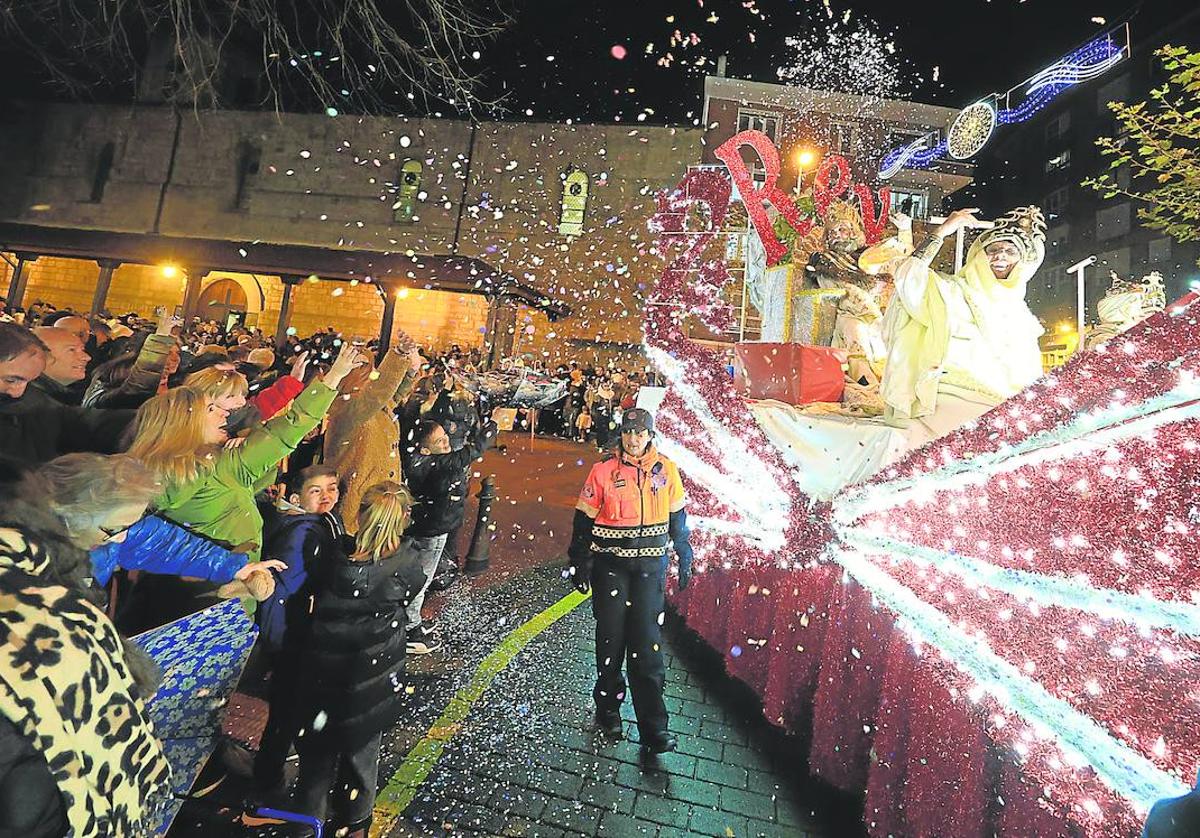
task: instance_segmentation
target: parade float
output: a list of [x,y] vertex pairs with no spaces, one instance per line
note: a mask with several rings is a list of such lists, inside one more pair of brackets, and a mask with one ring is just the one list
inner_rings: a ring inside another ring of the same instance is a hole
[[[865,792],[865,823],[871,835],[1133,835],[1155,801],[1187,793],[1200,763],[1197,637],[1200,627],[1194,529],[1200,524],[1200,299],[1192,294],[1163,307],[1154,281],[1116,285],[1109,295],[1109,335],[1047,375],[1009,364],[1011,390],[963,415],[957,428],[919,429],[926,414],[916,397],[907,416],[896,410],[885,364],[880,390],[891,424],[839,414],[846,427],[819,445],[797,424],[821,419],[747,396],[745,378],[780,380],[813,372],[784,341],[739,348],[739,382],[732,382],[721,356],[686,339],[684,321],[692,317],[717,332],[728,324],[720,289],[730,279],[717,240],[733,200],[742,200],[768,266],[778,264],[789,247],[776,233],[778,216],[799,236],[811,235],[837,201],[858,203],[867,246],[911,249],[889,222],[888,192],[851,183],[837,160],[824,164],[809,218],[777,186],[779,155],[766,136],[749,130],[733,137],[717,153],[726,169],[697,169],[659,197],[652,227],[667,265],[647,299],[646,350],[671,384],[658,410],[659,445],[686,474],[695,530],[697,575],[670,599],[687,624],[725,657],[728,670],[758,692],[768,719],[810,742],[808,770],[841,789]],[[954,306],[947,304],[912,338],[910,371],[908,393],[950,393],[939,375],[953,365],[952,353],[925,355],[930,335],[954,330]],[[970,289],[978,247],[953,276],[927,273],[947,302],[954,284],[967,286],[965,308],[974,316],[986,299],[1019,312],[1005,281],[981,296]],[[1042,230],[1032,209],[997,220],[1027,268],[1037,269]],[[911,312],[885,317],[888,363],[895,362],[897,335],[913,335]],[[996,341],[1037,340],[1025,324],[999,335],[1008,321],[978,325]],[[766,183],[752,183],[740,150],[749,145],[760,158]],[[792,313],[786,328],[821,317]]]

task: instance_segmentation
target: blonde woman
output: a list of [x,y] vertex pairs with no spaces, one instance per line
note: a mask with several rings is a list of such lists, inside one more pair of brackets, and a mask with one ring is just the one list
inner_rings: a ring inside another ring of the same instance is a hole
[[301,761],[293,805],[298,811],[325,819],[328,794],[337,782],[334,829],[345,829],[350,836],[366,836],[376,795],[381,734],[392,727],[403,711],[405,640],[398,628],[404,619],[403,609],[424,581],[411,540],[403,535],[409,523],[413,499],[406,487],[390,480],[373,486],[364,493],[357,518],[358,530],[354,553],[322,561],[313,576],[312,617],[306,636],[288,639],[297,651],[292,664],[303,667],[297,715],[306,732],[295,740]]
[[[268,420],[279,414],[303,389],[303,381],[307,368],[307,353],[300,353],[293,361],[290,374],[280,377],[275,383],[261,391],[248,401],[249,383],[246,377],[230,364],[217,364],[192,373],[184,380],[184,385],[200,391],[210,398],[231,416],[228,426],[232,436],[258,422]],[[254,410],[245,410],[249,406]]]
[[[326,375],[306,387],[289,410],[253,427],[241,447],[228,448],[227,413],[216,399],[186,385],[148,400],[138,411],[135,436],[128,453],[154,471],[164,483],[164,490],[155,503],[158,511],[166,517],[257,561],[260,553],[263,522],[254,500],[254,486],[270,479],[275,468],[322,419],[335,398],[341,381],[365,360],[356,348],[346,344]],[[211,604],[211,589],[197,588],[191,592],[191,606]]]
[[409,337],[401,333],[394,349],[388,352],[377,371],[366,363],[343,381],[340,390],[342,396],[330,409],[324,444],[324,462],[337,470],[343,482],[341,508],[347,531],[353,534],[357,529],[355,513],[366,489],[382,480],[401,482],[400,430],[395,414],[396,407],[407,400],[423,361]]

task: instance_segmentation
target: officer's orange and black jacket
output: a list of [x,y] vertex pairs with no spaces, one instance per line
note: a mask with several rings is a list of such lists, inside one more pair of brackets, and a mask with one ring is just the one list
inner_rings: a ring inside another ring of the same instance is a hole
[[579,561],[590,555],[601,555],[621,559],[654,558],[663,556],[669,541],[674,541],[682,562],[685,551],[690,564],[691,552],[687,544],[686,518],[683,513],[686,497],[678,468],[651,445],[639,458],[620,451],[617,455],[593,465],[579,497],[570,556]]

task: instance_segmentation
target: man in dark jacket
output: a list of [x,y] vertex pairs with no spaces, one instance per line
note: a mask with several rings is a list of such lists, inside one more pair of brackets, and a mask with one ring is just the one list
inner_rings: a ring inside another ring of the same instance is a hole
[[31,331],[18,324],[0,322],[0,457],[21,465],[36,466],[65,453],[80,451],[115,453],[123,430],[133,418],[134,411],[110,410],[92,410],[62,404],[39,390],[28,386],[41,376],[46,367],[49,350]]
[[409,532],[414,540],[427,581],[407,608],[408,653],[425,654],[438,648],[431,625],[422,622],[421,611],[426,593],[438,567],[438,563],[450,533],[457,533],[463,524],[470,466],[495,441],[496,425],[490,421],[479,427],[478,431],[458,451],[452,450],[450,437],[439,422],[424,419],[416,427],[413,438],[415,449],[404,468],[407,483],[415,498],[412,523]]

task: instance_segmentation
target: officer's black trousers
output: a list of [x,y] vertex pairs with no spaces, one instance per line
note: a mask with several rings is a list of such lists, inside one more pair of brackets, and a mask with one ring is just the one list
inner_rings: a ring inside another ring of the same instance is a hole
[[627,662],[630,687],[639,730],[643,742],[667,735],[668,716],[663,699],[665,668],[662,652],[661,620],[664,610],[665,558],[617,559],[595,554],[591,577],[593,609],[596,620],[596,658],[598,675],[593,695],[598,711],[605,714],[617,713],[625,696],[626,682],[622,674],[623,663]]

